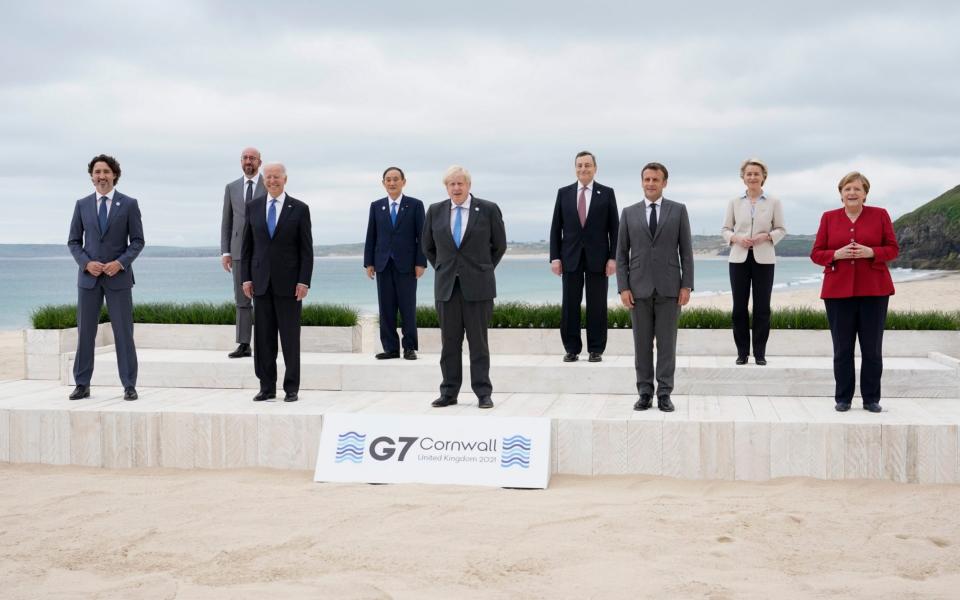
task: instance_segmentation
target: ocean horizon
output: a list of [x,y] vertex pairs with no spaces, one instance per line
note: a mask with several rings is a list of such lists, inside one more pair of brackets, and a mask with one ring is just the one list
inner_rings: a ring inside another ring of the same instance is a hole
[[[53,304],[75,304],[77,297],[77,265],[69,255],[64,257],[6,258],[0,268],[5,284],[0,291],[0,301],[5,309],[0,314],[0,331],[30,327],[30,315],[39,306]],[[218,257],[157,257],[141,256],[134,264],[136,283],[133,294],[134,302],[232,302],[232,275],[223,270]],[[366,277],[360,256],[316,257],[311,290],[306,303],[335,303],[353,306],[365,314],[377,314],[376,283]],[[561,303],[561,280],[550,272],[547,256],[525,255],[507,255],[496,270],[498,301],[518,301],[534,303]],[[806,258],[778,258],[773,287],[777,290],[819,286],[823,270]],[[726,257],[697,256],[695,260],[695,296],[722,294],[731,292]],[[433,271],[429,268],[418,284],[417,300],[420,305],[433,305]],[[892,269],[894,281],[903,281],[925,277],[937,272],[906,269]],[[617,302],[616,285],[612,283],[607,294],[610,302]]]

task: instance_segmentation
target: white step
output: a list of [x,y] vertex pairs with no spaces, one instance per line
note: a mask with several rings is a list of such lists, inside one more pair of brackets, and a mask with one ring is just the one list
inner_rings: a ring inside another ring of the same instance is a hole
[[[677,360],[674,394],[834,397],[832,357],[769,356],[767,366],[736,365],[733,356],[679,356]],[[495,393],[636,394],[634,358],[628,355],[605,355],[601,363],[563,363],[559,355],[495,355],[491,357],[491,379]],[[303,353],[301,357],[301,390],[387,391],[436,392],[440,384],[439,354],[421,354],[419,360],[376,360],[373,356],[354,353]],[[198,388],[259,388],[252,359],[228,359],[223,351],[143,349],[138,352],[139,366],[138,386]],[[960,397],[960,378],[956,364],[930,358],[908,357],[889,357],[884,360],[883,397]],[[112,349],[96,356],[96,367],[92,383],[96,385],[119,385]],[[469,370],[465,353],[463,394],[469,394]],[[64,383],[72,383],[72,359],[67,358]],[[282,381],[283,367],[281,358],[278,365],[278,379]]]

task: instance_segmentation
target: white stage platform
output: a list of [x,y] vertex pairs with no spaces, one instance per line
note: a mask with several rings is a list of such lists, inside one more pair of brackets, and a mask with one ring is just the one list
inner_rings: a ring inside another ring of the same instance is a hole
[[[443,409],[429,408],[440,374],[434,357],[426,356],[416,363],[401,361],[375,365],[371,357],[352,353],[334,361],[340,388],[329,390],[303,389],[299,403],[253,403],[251,389],[151,387],[151,355],[143,354],[139,401],[124,402],[120,386],[95,384],[116,375],[112,356],[100,355],[92,398],[73,402],[66,399],[72,388],[63,382],[27,380],[0,382],[0,462],[66,464],[119,468],[140,467],[313,469],[324,414],[344,412],[454,415],[465,418],[536,416],[551,417],[553,435],[552,466],[555,473],[592,475],[638,473],[692,479],[761,480],[799,475],[825,479],[887,479],[901,482],[960,483],[960,402],[956,388],[956,368],[935,360],[898,364],[896,358],[885,360],[884,391],[901,377],[919,390],[932,381],[944,389],[941,397],[884,397],[882,415],[866,413],[857,406],[843,414],[833,411],[832,392],[816,397],[787,395],[791,382],[783,381],[778,394],[674,394],[677,412],[666,414],[658,411],[634,412],[632,357],[620,356],[596,365],[552,365],[558,356],[494,357],[495,409],[480,412],[467,388],[460,395],[465,404]],[[776,356],[773,361],[784,360],[783,368],[729,368],[732,379],[768,378],[802,368],[797,359]],[[247,387],[253,371],[249,361],[234,361],[239,375],[215,373],[218,380]],[[165,351],[163,364],[180,363],[201,375],[210,362],[188,359],[183,351]],[[532,361],[540,361],[563,385],[583,393],[543,393],[553,380],[541,378]],[[420,384],[412,391],[377,390],[398,378]],[[629,393],[615,394],[594,388],[613,380]],[[362,376],[368,390],[351,390],[343,383]],[[526,382],[539,386],[539,392],[511,391]],[[822,365],[814,364],[819,376],[833,381]],[[304,376],[318,367],[304,359]],[[721,356],[711,368],[727,369]],[[512,381],[508,369],[519,370]],[[357,374],[347,366],[355,361]]]

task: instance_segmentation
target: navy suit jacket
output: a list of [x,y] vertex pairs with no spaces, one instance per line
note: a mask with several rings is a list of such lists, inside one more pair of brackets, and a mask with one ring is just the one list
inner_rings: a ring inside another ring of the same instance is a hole
[[471,202],[471,211],[459,248],[454,241],[450,224],[452,201],[448,199],[431,205],[426,216],[422,242],[424,253],[435,269],[435,300],[445,302],[451,298],[455,281],[459,278],[463,298],[469,302],[491,300],[496,297],[496,283],[494,270],[506,251],[507,241],[502,214],[497,204],[473,196]]
[[266,221],[266,196],[259,196],[246,205],[244,234],[242,246],[241,277],[243,282],[252,281],[255,296],[263,296],[272,285],[272,293],[277,296],[295,296],[298,282],[310,286],[314,262],[311,219],[308,205],[287,194],[272,239],[269,234]]
[[425,215],[424,204],[418,199],[403,195],[398,208],[396,227],[392,223],[388,197],[386,197],[371,203],[364,252],[364,267],[373,266],[377,272],[383,271],[391,257],[397,270],[402,273],[412,272],[415,266],[426,267],[427,262],[420,245]]
[[573,271],[577,269],[582,251],[586,251],[586,270],[592,272],[603,272],[607,261],[616,259],[617,239],[619,224],[619,217],[614,190],[593,181],[593,191],[585,224],[581,226],[577,209],[579,183],[568,185],[558,190],[550,234],[550,260],[561,260],[564,271]]
[[[141,216],[137,200],[115,191],[105,231],[100,231],[97,207],[98,194],[94,193],[77,201],[69,230],[68,247],[79,267],[78,287],[92,289],[100,278],[106,288],[117,290],[132,288],[135,283],[132,264],[145,246]],[[107,263],[116,259],[124,268],[113,277],[102,274],[98,279],[84,269],[89,261]]]

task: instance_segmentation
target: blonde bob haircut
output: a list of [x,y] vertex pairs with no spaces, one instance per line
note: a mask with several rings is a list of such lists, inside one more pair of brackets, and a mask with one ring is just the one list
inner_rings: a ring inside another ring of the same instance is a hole
[[865,194],[869,194],[870,187],[870,183],[868,179],[858,171],[852,171],[844,176],[840,181],[838,185],[838,191],[842,192],[843,188],[848,184],[856,180],[859,180],[863,186]]
[[744,160],[740,168],[740,175],[743,179],[747,167],[752,166],[760,167],[763,177],[761,184],[765,183],[768,176],[768,169],[765,163],[761,160],[757,158],[749,158]]
[[472,184],[471,176],[468,170],[459,165],[452,165],[444,173],[442,181],[445,187],[448,184],[449,180],[456,176],[463,176],[467,184]]

